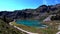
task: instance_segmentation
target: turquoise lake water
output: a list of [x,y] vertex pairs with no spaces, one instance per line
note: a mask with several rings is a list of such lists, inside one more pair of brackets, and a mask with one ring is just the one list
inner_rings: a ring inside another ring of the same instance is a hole
[[27,26],[38,27],[45,27],[47,26],[43,24],[38,20],[16,20],[16,23],[19,24],[26,25]]

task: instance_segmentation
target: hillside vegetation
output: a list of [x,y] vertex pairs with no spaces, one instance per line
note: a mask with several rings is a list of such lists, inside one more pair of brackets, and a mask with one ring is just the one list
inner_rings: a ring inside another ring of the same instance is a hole
[[12,26],[11,26],[2,20],[0,18],[0,34],[26,34],[16,29]]

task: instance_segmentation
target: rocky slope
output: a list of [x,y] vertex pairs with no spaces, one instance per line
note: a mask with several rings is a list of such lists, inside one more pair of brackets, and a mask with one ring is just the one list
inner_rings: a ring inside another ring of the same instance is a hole
[[1,11],[0,13],[0,17],[1,19],[4,15],[6,18],[17,19],[29,19],[30,18],[39,19],[43,16],[45,16],[45,17],[51,14],[54,14],[58,12],[59,10],[60,12],[60,4],[55,4],[57,5],[49,5],[51,6],[42,5],[35,9],[30,9],[20,10],[16,10],[12,12],[13,11]]

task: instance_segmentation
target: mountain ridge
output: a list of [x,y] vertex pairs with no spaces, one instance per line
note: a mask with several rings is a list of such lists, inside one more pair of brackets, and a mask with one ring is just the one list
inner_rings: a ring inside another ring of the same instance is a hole
[[[24,10],[16,10],[12,12],[9,12],[9,11],[2,11],[0,12],[0,19],[1,17],[5,16],[6,18],[12,18],[12,19],[21,19],[22,18],[23,19],[24,18],[24,19],[34,18],[34,19],[37,18],[37,19],[40,19],[41,16],[45,16],[46,15],[46,16],[49,15],[50,12],[52,14],[52,13],[55,13],[56,11],[58,12],[60,10],[60,4],[56,4],[56,5],[51,5],[52,6],[48,5],[47,7],[46,5],[42,5],[35,9],[24,9]],[[47,15],[46,14],[47,14]]]

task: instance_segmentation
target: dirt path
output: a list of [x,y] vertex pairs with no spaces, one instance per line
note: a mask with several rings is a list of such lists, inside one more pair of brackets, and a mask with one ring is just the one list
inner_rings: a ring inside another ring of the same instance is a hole
[[[34,33],[26,31],[16,26],[13,27],[16,28],[19,30],[28,34],[37,34],[39,33]],[[8,23],[12,26],[14,25],[10,23],[14,23],[12,22]]]

